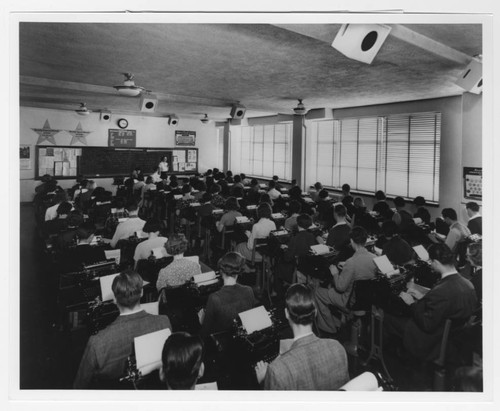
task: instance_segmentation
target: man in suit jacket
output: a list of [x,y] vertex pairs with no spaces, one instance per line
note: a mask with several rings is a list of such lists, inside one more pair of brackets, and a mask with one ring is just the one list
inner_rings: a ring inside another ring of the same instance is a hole
[[467,226],[472,234],[477,234],[482,235],[482,218],[479,212],[479,205],[475,202],[468,202],[466,205],[466,211],[469,218]]
[[127,358],[133,351],[134,338],[143,335],[171,327],[168,317],[164,315],[151,315],[142,310],[140,304],[140,299],[143,293],[143,280],[137,272],[129,270],[121,273],[114,280],[112,286],[115,300],[120,312],[119,317],[105,329],[90,337],[83,355],[73,386],[76,389],[90,388],[94,385],[98,385],[99,380],[103,382],[116,382],[125,375]]
[[294,340],[289,350],[275,359],[272,363],[268,364],[262,361],[257,364],[256,369],[257,380],[264,385],[264,389],[269,390],[336,390],[349,380],[347,364],[347,356],[344,348],[338,341],[330,339],[320,339],[313,334],[312,325],[316,312],[313,297],[310,288],[303,284],[293,284],[286,293],[286,303],[285,314],[294,334]]
[[388,334],[397,336],[402,339],[404,348],[415,357],[422,360],[432,360],[437,358],[437,351],[443,334],[445,321],[450,318],[455,325],[463,324],[472,314],[477,305],[477,298],[473,285],[456,271],[454,264],[454,255],[446,244],[434,244],[428,250],[432,269],[441,274],[441,278],[435,286],[424,295],[411,288],[407,293],[403,292],[400,296],[410,307],[413,317],[398,317],[385,312],[384,327]]

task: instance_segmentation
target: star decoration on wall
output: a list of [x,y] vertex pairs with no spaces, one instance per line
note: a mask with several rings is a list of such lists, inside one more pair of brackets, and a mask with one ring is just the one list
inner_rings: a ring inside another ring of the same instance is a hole
[[75,130],[68,130],[68,133],[72,135],[72,139],[69,145],[73,145],[78,142],[87,145],[86,136],[92,132],[88,131],[83,131],[82,127],[80,122],[79,122]]
[[55,138],[54,140],[54,135],[60,132],[61,130],[51,128],[47,119],[44,124],[43,128],[32,128],[33,131],[39,135],[38,140],[36,144],[38,145],[45,141],[46,140],[51,143],[51,144],[56,145]]

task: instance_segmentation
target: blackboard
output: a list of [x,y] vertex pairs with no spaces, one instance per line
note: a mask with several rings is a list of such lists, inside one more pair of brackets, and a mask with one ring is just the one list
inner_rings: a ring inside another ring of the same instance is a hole
[[[152,148],[120,149],[104,147],[78,147],[78,155],[76,158],[76,173],[72,171],[71,176],[55,174],[50,174],[58,178],[75,178],[76,174],[83,175],[87,178],[110,177],[128,176],[136,167],[140,167],[144,174],[148,175],[157,169],[159,163],[164,156],[167,157],[170,168],[169,173],[182,174],[191,174],[198,171],[198,148]],[[65,153],[75,149],[75,147],[61,147],[37,146],[36,154],[37,165],[36,172],[36,178],[40,178],[45,172],[41,173],[42,170],[38,165],[46,162],[45,157],[48,149],[60,150]]]

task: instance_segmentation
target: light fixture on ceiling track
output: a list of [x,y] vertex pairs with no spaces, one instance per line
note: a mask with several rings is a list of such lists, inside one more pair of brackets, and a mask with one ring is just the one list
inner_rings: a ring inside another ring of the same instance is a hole
[[292,110],[298,115],[305,115],[307,112],[308,111],[304,105],[302,101],[302,99],[298,99],[298,105]]
[[204,114],[204,117],[199,120],[204,124],[206,124],[210,121],[207,114]]
[[123,85],[112,86],[122,95],[131,97],[135,97],[141,94],[145,90],[143,87],[135,85],[135,82],[133,81],[134,75],[131,73],[122,73],[125,77]]
[[86,103],[82,102],[81,104],[80,102],[80,108],[76,109],[75,111],[78,115],[85,116],[89,115],[92,112],[86,107]]

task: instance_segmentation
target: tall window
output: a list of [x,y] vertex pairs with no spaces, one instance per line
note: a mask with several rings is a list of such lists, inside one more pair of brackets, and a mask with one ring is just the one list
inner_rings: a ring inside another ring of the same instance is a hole
[[216,128],[217,132],[217,156],[216,163],[215,167],[219,168],[219,170],[223,170],[223,163],[224,141],[224,127],[218,127]]
[[431,112],[379,117],[354,118],[314,122],[312,126],[312,138],[313,148],[316,152],[315,180],[322,182],[325,186],[338,187],[345,183],[349,184],[354,191],[371,192],[382,190],[388,195],[409,198],[424,196],[427,200],[437,202],[439,198],[439,174],[441,113]]
[[241,127],[241,135],[231,134],[231,170],[234,172],[242,172],[250,176],[269,178],[275,175],[284,180],[291,180],[291,154],[292,124],[279,124],[272,125]]

